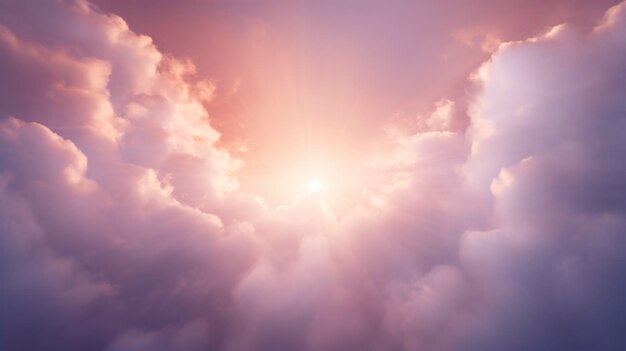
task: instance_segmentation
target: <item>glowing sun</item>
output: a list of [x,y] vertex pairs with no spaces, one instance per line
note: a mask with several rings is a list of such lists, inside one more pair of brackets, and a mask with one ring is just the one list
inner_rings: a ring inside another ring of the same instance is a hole
[[310,193],[320,193],[322,189],[322,185],[320,181],[316,179],[313,179],[309,181],[307,185],[307,191]]

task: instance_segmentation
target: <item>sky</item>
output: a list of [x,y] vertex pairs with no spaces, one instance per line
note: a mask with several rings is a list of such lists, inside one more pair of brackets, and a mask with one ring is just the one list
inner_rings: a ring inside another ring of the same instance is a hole
[[626,346],[626,161],[626,2],[602,0],[365,1],[297,0],[93,0],[0,0],[0,350],[213,351],[378,351],[623,350]]

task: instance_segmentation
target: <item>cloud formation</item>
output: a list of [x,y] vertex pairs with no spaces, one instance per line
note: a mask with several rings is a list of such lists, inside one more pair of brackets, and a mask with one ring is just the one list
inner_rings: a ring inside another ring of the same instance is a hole
[[396,150],[373,161],[371,171],[380,177],[380,186],[369,190],[366,200],[337,218],[312,194],[284,207],[270,208],[257,196],[240,191],[234,172],[242,163],[217,145],[220,135],[212,126],[202,102],[212,99],[212,84],[195,79],[193,64],[160,54],[148,37],[133,33],[121,18],[100,12],[83,0],[41,1],[35,6],[6,0],[0,1],[0,282],[0,347],[12,350],[243,350],[590,350],[618,350],[624,345],[626,277],[626,205],[622,188],[626,178],[625,103],[626,3],[613,7],[590,33],[564,24],[536,38],[502,44],[473,77],[479,88],[470,101],[470,126],[464,131],[450,129],[456,105],[443,100],[415,132],[390,131]]

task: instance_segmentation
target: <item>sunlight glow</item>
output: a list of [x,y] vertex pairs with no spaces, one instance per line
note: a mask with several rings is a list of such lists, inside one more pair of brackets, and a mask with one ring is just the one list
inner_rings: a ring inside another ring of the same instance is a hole
[[320,193],[322,189],[322,185],[320,181],[316,179],[311,179],[307,185],[307,191],[311,193]]

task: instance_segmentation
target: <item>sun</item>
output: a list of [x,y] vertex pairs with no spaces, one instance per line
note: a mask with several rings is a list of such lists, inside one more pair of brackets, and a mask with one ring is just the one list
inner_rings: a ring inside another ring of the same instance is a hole
[[316,179],[312,179],[308,182],[307,187],[307,191],[310,193],[320,193],[322,189],[322,185],[320,181]]

